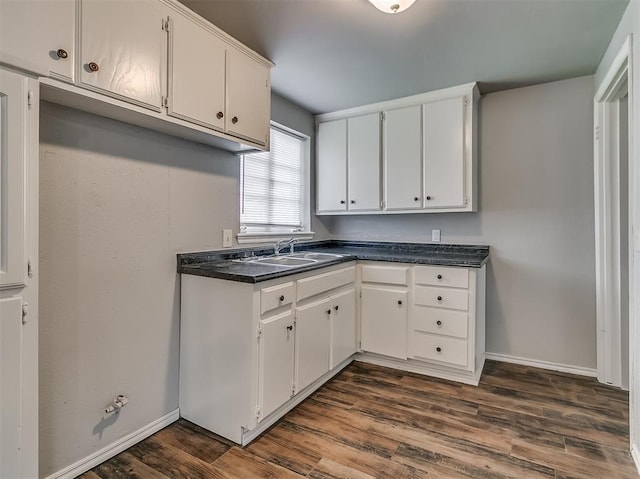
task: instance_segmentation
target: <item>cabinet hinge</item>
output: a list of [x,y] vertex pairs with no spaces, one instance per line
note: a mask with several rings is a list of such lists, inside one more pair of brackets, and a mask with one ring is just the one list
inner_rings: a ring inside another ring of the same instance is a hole
[[27,276],[30,278],[34,277],[33,276],[32,265],[32,261],[30,258],[27,262]]
[[166,108],[168,108],[168,97],[162,96],[161,99],[161,107]]
[[295,394],[295,382],[292,382],[292,386],[291,395],[290,397],[293,397]]
[[168,32],[169,32],[169,23],[170,17],[165,18],[167,19],[162,19],[162,30]]
[[594,132],[595,140],[598,141],[599,141],[600,137],[600,125],[596,126]]
[[259,329],[257,331],[257,339],[260,340],[262,335],[262,331],[263,330]]
[[259,419],[261,414],[261,410],[259,406],[256,406],[256,412],[255,410],[256,418]]
[[27,324],[27,320],[26,318],[28,314],[28,303],[26,302],[22,304],[22,325],[26,325]]
[[380,203],[380,207],[381,209],[385,209],[386,205],[386,203],[383,199]]
[[362,298],[362,291],[359,291],[359,298]]
[[386,116],[384,112],[380,112],[380,120],[383,121],[386,119]]
[[27,94],[27,101],[28,109],[31,110],[32,108],[32,101],[33,93],[30,89]]

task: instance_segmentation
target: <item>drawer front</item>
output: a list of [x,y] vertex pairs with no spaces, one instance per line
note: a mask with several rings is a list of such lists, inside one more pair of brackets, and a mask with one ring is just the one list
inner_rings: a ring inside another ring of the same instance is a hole
[[432,266],[416,266],[415,271],[415,280],[417,284],[421,284],[446,287],[464,288],[468,288],[469,284],[469,271],[465,268],[459,268]]
[[466,340],[417,332],[413,332],[412,337],[412,353],[416,359],[424,359],[442,362],[459,367],[467,368],[467,363],[468,345]]
[[261,289],[261,315],[268,311],[290,304],[294,301],[295,295],[295,287],[292,281],[287,283]]
[[440,288],[420,286],[416,286],[415,291],[415,304],[420,305],[459,310],[464,311],[468,311],[469,294],[467,290],[461,290],[445,288]]
[[462,311],[432,308],[428,307],[416,306],[414,309],[413,330],[456,337],[464,339],[468,338],[468,313]]
[[297,281],[297,300],[299,301],[347,284],[355,282],[356,277],[355,266],[317,275],[312,277],[301,279]]
[[409,267],[386,266],[364,265],[361,268],[362,282],[401,285],[409,285]]

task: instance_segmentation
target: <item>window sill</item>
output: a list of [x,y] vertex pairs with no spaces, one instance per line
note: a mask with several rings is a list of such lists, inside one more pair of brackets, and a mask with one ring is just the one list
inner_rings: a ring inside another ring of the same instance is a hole
[[265,243],[272,243],[279,240],[294,238],[298,240],[310,240],[314,238],[315,232],[306,231],[304,232],[249,232],[237,233],[236,238],[238,244]]

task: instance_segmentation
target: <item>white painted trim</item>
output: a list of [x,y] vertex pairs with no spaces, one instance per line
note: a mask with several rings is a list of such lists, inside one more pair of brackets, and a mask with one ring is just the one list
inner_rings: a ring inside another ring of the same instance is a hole
[[601,83],[597,88],[594,98],[596,102],[604,101],[612,89],[612,85],[618,84],[620,76],[620,74],[630,61],[632,49],[632,37],[630,34],[622,45],[618,53],[612,62],[609,69],[603,79]]
[[118,440],[102,449],[79,461],[49,476],[45,479],[72,479],[120,453],[179,419],[179,408],[145,426]]
[[640,452],[638,448],[637,444],[633,443],[631,447],[631,454],[632,458],[637,470],[637,471],[640,476]]
[[566,373],[590,377],[597,377],[597,369],[551,362],[507,355],[487,352],[485,355],[486,359],[491,360],[522,365]]
[[294,238],[301,241],[312,240],[316,232],[257,232],[253,233],[249,232],[244,232],[236,234],[236,240],[238,244],[270,243],[273,243],[279,240]]

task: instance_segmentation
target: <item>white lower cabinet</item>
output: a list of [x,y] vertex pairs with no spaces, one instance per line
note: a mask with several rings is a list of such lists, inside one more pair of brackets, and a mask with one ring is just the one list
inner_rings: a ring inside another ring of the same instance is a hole
[[309,272],[256,284],[251,284],[183,274],[181,282],[180,411],[183,417],[239,444],[247,444],[346,365],[356,351],[355,265],[329,266],[319,272]]
[[407,329],[408,311],[407,306],[408,290],[404,289],[364,285],[361,289],[362,296],[361,317],[361,347],[363,351],[367,351],[401,359],[407,359]]

